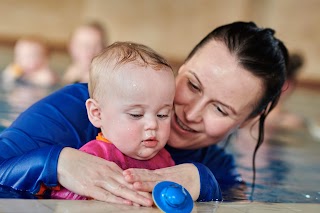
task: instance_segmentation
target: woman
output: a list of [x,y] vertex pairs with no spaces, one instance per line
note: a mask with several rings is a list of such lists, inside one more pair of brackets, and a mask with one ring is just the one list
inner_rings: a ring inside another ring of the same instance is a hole
[[171,122],[171,132],[167,148],[178,166],[151,171],[130,169],[124,172],[115,164],[81,152],[75,149],[92,139],[98,132],[87,119],[84,103],[88,96],[86,84],[78,84],[66,87],[35,104],[21,115],[8,129],[2,132],[0,145],[2,165],[0,169],[0,184],[12,186],[17,189],[25,189],[33,193],[39,191],[41,183],[49,187],[56,187],[58,181],[66,188],[78,194],[109,202],[133,204],[151,206],[153,202],[135,191],[151,191],[156,182],[162,180],[170,180],[178,182],[187,188],[194,200],[203,201],[213,199],[220,200],[218,184],[233,183],[242,181],[235,168],[232,156],[227,155],[216,144],[227,139],[232,133],[246,124],[256,116],[260,116],[260,134],[257,147],[263,142],[263,135],[264,119],[278,101],[284,81],[287,61],[287,51],[283,43],[273,36],[274,30],[259,28],[253,23],[236,22],[219,27],[210,33],[193,49],[180,69],[176,78],[175,113]]

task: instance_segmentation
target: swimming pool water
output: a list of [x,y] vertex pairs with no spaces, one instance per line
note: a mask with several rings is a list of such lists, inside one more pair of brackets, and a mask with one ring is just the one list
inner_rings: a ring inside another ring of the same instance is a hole
[[[240,143],[230,143],[226,148],[227,151],[234,154],[238,168],[246,184],[232,188],[223,194],[225,202],[251,199],[255,201],[279,203],[320,203],[320,141],[312,137],[306,129],[301,131],[287,132],[283,131],[274,135],[270,140],[264,143],[257,153],[256,162],[256,181],[253,195],[251,198],[252,168],[252,156],[254,145],[244,141]],[[10,90],[0,90],[0,132],[6,127],[25,109],[33,103],[56,89],[48,89],[36,88],[25,85],[20,85]],[[304,92],[297,95],[293,101],[295,107],[303,113],[302,107],[307,100],[312,103],[307,105],[318,104],[311,102],[319,99],[320,95],[316,98],[309,96]],[[0,187],[0,198],[37,198],[26,193],[19,193],[5,187]],[[310,109],[315,111],[320,107],[314,107]],[[299,102],[302,99],[301,105]]]
[[[269,141],[267,141],[259,148],[256,160],[256,181],[253,195],[251,198],[252,182],[252,156],[254,145],[249,146],[241,144],[229,144],[226,149],[230,152],[235,153],[235,158],[237,163],[238,169],[246,183],[246,189],[240,189],[226,195],[225,198],[230,201],[245,199],[251,199],[255,201],[278,203],[320,203],[320,143],[313,138],[306,132],[295,133],[289,132],[282,132],[280,136],[276,137]],[[241,194],[245,192],[245,197]]]
[[[320,203],[320,152],[319,123],[320,113],[319,109],[320,105],[320,93],[304,89],[296,90],[292,97],[287,102],[286,109],[304,116],[308,121],[317,126],[316,133],[311,134],[310,126],[297,130],[279,130],[273,133],[269,140],[265,141],[259,149],[256,158],[256,179],[253,197],[251,197],[252,187],[251,189],[252,179],[252,156],[256,140],[247,141],[241,140],[228,144],[226,148],[227,151],[234,154],[239,171],[246,183],[246,188],[234,189],[231,194],[224,196],[228,200],[232,200],[251,199],[257,201],[279,203]],[[242,195],[245,191],[245,197]]]
[[[32,104],[44,97],[58,88],[59,87],[51,88],[45,88],[35,87],[30,85],[26,85],[21,83],[22,84],[16,84],[14,87],[5,89],[0,86],[0,130],[10,125],[15,118],[23,111]],[[0,81],[1,83],[1,78]]]

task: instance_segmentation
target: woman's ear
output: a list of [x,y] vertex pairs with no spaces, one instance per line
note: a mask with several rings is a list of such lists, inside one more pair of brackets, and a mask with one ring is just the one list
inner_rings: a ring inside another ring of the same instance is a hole
[[95,127],[100,128],[101,126],[101,110],[99,105],[98,102],[91,98],[89,99],[87,99],[86,103],[85,103],[87,111],[88,117],[90,121]]

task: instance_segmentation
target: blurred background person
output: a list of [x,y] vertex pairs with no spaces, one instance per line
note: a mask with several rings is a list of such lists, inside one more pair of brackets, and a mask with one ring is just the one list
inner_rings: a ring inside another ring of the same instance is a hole
[[23,37],[18,39],[14,47],[14,57],[13,62],[8,65],[5,69],[2,74],[2,86],[5,88],[9,88],[13,86],[16,82],[20,82],[33,85],[44,87],[50,87],[54,85],[58,82],[58,78],[54,71],[51,70],[49,66],[49,51],[45,41],[38,37],[33,37]]
[[68,47],[68,51],[70,55],[71,59],[71,64],[67,68],[62,80],[64,84],[79,82],[88,82],[89,78],[89,71],[91,60],[105,47],[107,43],[105,39],[106,35],[105,31],[101,24],[97,22],[91,22],[84,24],[75,29],[71,36]]

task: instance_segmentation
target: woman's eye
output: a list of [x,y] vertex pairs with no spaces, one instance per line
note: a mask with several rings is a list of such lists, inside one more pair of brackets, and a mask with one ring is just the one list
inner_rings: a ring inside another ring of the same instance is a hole
[[224,116],[228,116],[228,113],[224,112],[219,106],[215,106],[217,111],[223,115]]
[[189,80],[188,81],[188,85],[191,90],[196,91],[200,91],[200,88]]

